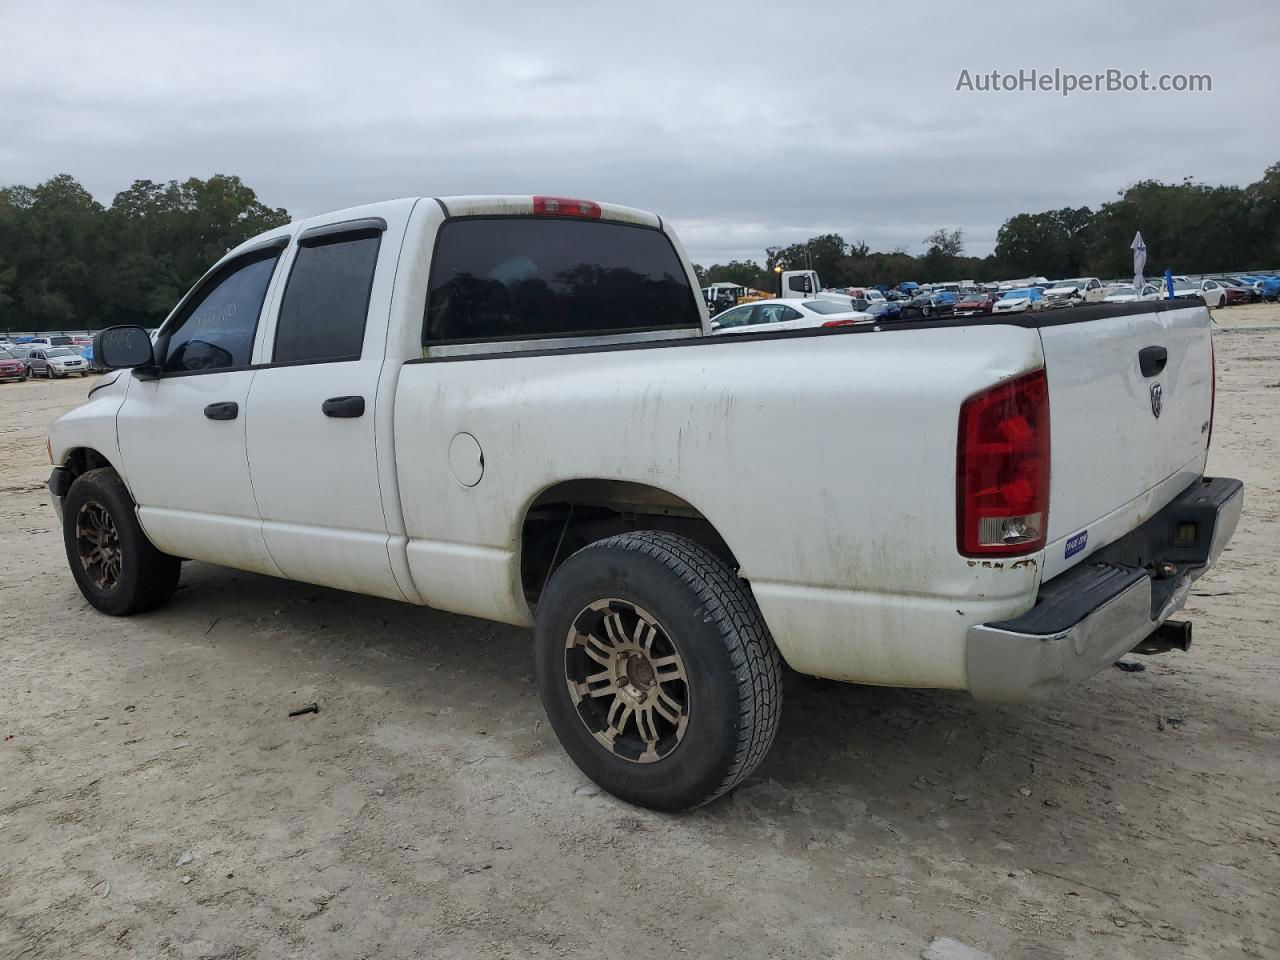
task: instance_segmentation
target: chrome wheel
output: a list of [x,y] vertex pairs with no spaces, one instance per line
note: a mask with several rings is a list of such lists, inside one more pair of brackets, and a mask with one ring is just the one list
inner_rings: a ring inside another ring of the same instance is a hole
[[122,567],[122,555],[117,528],[109,512],[100,504],[94,501],[87,501],[79,509],[76,519],[75,535],[80,561],[98,591],[109,592],[119,584]]
[[656,619],[643,608],[617,598],[593,602],[575,617],[566,637],[564,663],[565,679],[577,714],[598,742],[620,759],[640,763],[654,763],[671,753],[679,745],[688,725],[690,694],[685,666],[679,650]]

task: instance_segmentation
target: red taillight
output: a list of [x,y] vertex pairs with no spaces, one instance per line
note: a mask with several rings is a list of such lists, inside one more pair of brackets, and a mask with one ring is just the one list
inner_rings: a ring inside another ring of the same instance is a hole
[[601,218],[601,207],[592,201],[569,198],[545,196],[533,196],[534,215],[597,219]]
[[1047,532],[1050,463],[1048,386],[1044,368],[998,384],[966,400],[960,409],[957,468],[957,537],[959,552],[968,556],[1011,555],[1034,552],[1044,546]]
[[852,326],[864,321],[854,318],[847,318],[827,321],[822,324],[822,327],[837,327]]
[[1210,331],[1211,361],[1211,406],[1208,430],[1208,435],[1206,443],[1206,452],[1211,444],[1214,420],[1216,409],[1216,352],[1212,338],[1212,331]]

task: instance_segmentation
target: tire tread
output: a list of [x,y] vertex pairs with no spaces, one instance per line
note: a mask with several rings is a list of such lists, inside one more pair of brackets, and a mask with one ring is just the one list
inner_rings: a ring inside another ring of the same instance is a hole
[[666,566],[696,593],[719,633],[731,660],[738,685],[739,714],[745,721],[738,729],[738,739],[732,764],[720,784],[697,804],[707,804],[733,789],[762,762],[774,740],[780,720],[782,701],[781,658],[748,586],[722,558],[703,545],[680,535],[654,530],[642,530],[613,536],[584,548],[603,547],[640,552]]

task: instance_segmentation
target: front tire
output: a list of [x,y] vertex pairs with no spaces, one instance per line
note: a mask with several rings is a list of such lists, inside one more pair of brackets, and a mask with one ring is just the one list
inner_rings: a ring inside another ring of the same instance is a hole
[[593,543],[574,554],[556,570],[538,603],[535,634],[536,673],[540,694],[551,725],[567,753],[589,778],[624,801],[660,810],[680,810],[706,803],[731,790],[761,763],[776,733],[781,711],[781,667],[778,653],[748,587],[720,557],[695,541],[659,531],[640,531]]
[[64,545],[73,576],[86,600],[99,611],[115,616],[126,616],[154,609],[167,601],[176,589],[180,575],[181,561],[156,549],[147,538],[138,521],[134,502],[121,478],[110,467],[86,471],[74,481],[66,497],[63,512]]

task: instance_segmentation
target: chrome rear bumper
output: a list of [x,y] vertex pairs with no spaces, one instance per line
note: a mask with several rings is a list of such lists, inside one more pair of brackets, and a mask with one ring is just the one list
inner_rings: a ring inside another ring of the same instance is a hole
[[1243,505],[1243,484],[1228,478],[1202,478],[1136,530],[1094,554],[1085,562],[1042,585],[1036,605],[1017,619],[971,626],[967,634],[966,661],[969,689],[977,699],[1010,702],[1045,699],[1091,676],[1140,644],[1184,605],[1192,584],[1215,562],[1235,531]]

